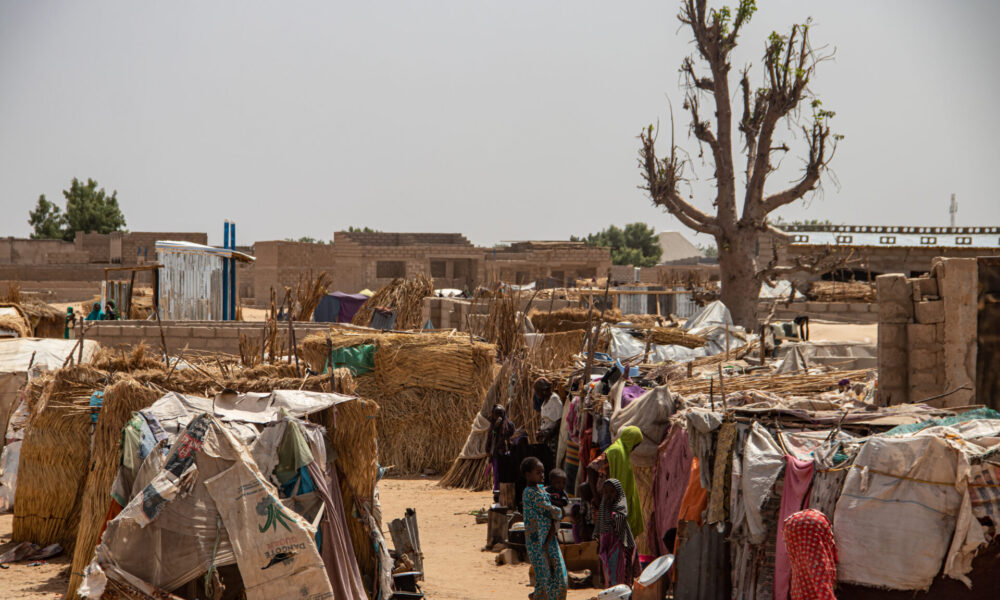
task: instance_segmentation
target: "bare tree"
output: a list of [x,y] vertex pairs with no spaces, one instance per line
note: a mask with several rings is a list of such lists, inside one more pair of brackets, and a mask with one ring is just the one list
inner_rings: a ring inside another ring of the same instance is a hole
[[[740,0],[734,14],[730,8],[710,9],[704,0],[682,0],[679,19],[693,36],[697,53],[681,63],[685,94],[683,106],[690,116],[690,130],[701,146],[708,146],[715,171],[714,215],[703,212],[682,197],[680,187],[685,181],[686,156],[672,140],[668,156],[658,157],[655,147],[657,133],[652,124],[641,133],[640,165],[646,189],[655,205],[663,207],[690,229],[716,237],[722,284],[721,296],[737,324],[756,329],[758,297],[762,281],[781,275],[783,268],[770,262],[764,269],[758,267],[757,247],[760,234],[768,233],[783,241],[789,237],[769,223],[768,214],[801,198],[818,186],[841,137],[831,133],[829,121],[835,114],[826,110],[808,88],[818,63],[829,57],[817,53],[809,42],[810,23],[792,25],[789,35],[771,34],[765,44],[763,85],[755,89],[750,83],[750,66],[741,71],[738,99],[734,101],[730,86],[730,55],[737,43],[740,32],[756,11],[756,0]],[[789,152],[788,146],[775,140],[776,132],[783,119],[803,132],[808,151],[802,174],[786,189],[768,194],[765,189],[768,178],[776,169],[771,156]],[[743,136],[745,191],[741,211],[737,206],[737,164],[733,156],[734,136]],[[832,266],[840,260],[833,251],[808,263],[810,270],[819,269],[823,260]],[[715,103],[714,123],[703,116],[702,103],[706,98]],[[733,103],[741,101],[742,113],[733,132]]]

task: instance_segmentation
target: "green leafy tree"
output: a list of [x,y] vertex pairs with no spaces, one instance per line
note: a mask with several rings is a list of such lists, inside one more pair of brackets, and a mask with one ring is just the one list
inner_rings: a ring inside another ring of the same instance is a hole
[[571,237],[571,241],[582,241],[592,245],[600,246],[609,248],[613,264],[646,267],[657,265],[663,251],[653,228],[644,223],[631,223],[622,228],[613,225],[597,233],[588,234],[585,238]]
[[714,244],[706,245],[698,244],[697,246],[702,255],[707,258],[718,258],[718,248]]
[[347,231],[353,233],[374,233],[378,231],[368,226],[362,227],[349,226]]
[[124,231],[126,224],[125,218],[120,209],[117,198],[117,190],[108,195],[103,188],[98,189],[98,183],[94,180],[89,178],[85,184],[73,177],[70,189],[62,191],[66,201],[65,217],[67,225],[64,235],[65,239],[72,240],[77,231],[101,233],[105,234],[117,231]]
[[59,206],[47,200],[44,194],[39,196],[38,202],[35,209],[29,212],[29,223],[33,229],[31,239],[59,239],[64,238],[66,219]]

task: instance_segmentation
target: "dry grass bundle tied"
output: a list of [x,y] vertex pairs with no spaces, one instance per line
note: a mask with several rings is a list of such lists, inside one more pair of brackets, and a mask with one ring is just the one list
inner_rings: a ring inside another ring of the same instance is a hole
[[133,371],[163,368],[164,364],[163,360],[157,353],[153,351],[143,342],[133,346],[130,352],[126,352],[126,347],[113,348],[101,347],[93,363],[96,368],[107,371]]
[[[581,329],[586,330],[588,322],[594,324],[601,319],[601,311],[596,309],[572,308],[565,308],[551,311],[536,309],[530,311],[529,316],[536,331],[543,333],[551,333]],[[624,315],[617,309],[604,311],[603,323],[617,323],[624,320]]]
[[310,321],[314,311],[320,301],[327,293],[327,289],[332,281],[327,273],[322,272],[314,276],[311,270],[303,277],[301,275],[295,289],[295,295],[299,310],[295,317],[295,321]]
[[622,316],[621,321],[630,323],[636,327],[648,329],[661,326],[664,320],[664,317],[654,314],[626,314]]
[[496,351],[494,345],[470,341],[468,335],[448,332],[406,333],[332,327],[330,334],[314,334],[304,339],[299,352],[311,365],[314,370],[321,371],[326,363],[329,350],[371,344],[376,346],[373,371],[356,378],[358,396],[377,400],[380,407],[377,422],[379,453],[383,464],[393,466],[396,473],[417,473],[426,469],[445,471],[465,442],[467,424],[472,421],[493,378]]
[[17,310],[16,314],[8,314],[0,315],[0,329],[13,331],[17,337],[24,338],[33,336],[30,321],[23,313],[18,305],[7,305]]
[[471,330],[492,344],[496,344],[500,356],[508,356],[524,348],[524,338],[521,334],[522,324],[522,317],[519,310],[520,302],[519,294],[498,294],[485,300],[488,304],[488,312],[485,318],[476,319]]
[[20,283],[16,281],[12,281],[7,284],[6,290],[0,298],[0,302],[19,304],[22,302],[21,287]]
[[699,336],[690,334],[682,329],[675,327],[654,327],[648,331],[647,336],[654,344],[663,345],[678,345],[690,348],[696,348],[703,347],[708,341]]
[[[802,395],[815,394],[837,389],[840,381],[846,379],[855,382],[867,381],[876,375],[875,368],[849,371],[834,371],[818,374],[754,375],[724,377],[724,388],[726,393],[754,390],[790,395]],[[671,391],[686,395],[701,393],[720,392],[719,378],[712,379],[693,377],[669,383]]]
[[13,521],[13,540],[29,541],[42,545],[58,543],[70,552],[74,548],[80,513],[80,501],[90,458],[91,413],[89,402],[92,391],[104,389],[107,373],[86,365],[57,371],[47,382],[41,396],[33,405],[21,451],[15,500],[15,513]]
[[433,295],[433,280],[421,274],[411,279],[395,279],[388,285],[377,291],[369,300],[365,302],[353,318],[352,323],[356,325],[366,326],[370,324],[375,309],[382,307],[396,312],[395,330],[420,329],[423,324],[422,315],[423,299]]
[[855,282],[816,281],[811,283],[807,295],[809,300],[825,302],[858,302],[873,303],[877,301],[877,295],[874,284],[867,282]]
[[163,393],[129,378],[105,388],[104,401],[95,431],[91,459],[92,468],[87,476],[82,496],[79,530],[76,539],[67,597],[73,597],[82,579],[81,574],[93,557],[110,503],[109,491],[116,476],[121,459],[121,441],[122,430],[133,412],[148,407],[160,397]]
[[546,333],[539,345],[529,350],[527,359],[536,369],[555,370],[570,365],[574,362],[574,356],[582,351],[586,333],[583,329],[552,333]]

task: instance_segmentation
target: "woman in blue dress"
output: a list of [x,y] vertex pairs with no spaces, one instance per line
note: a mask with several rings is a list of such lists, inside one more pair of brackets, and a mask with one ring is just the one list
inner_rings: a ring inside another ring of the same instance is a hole
[[531,600],[565,600],[567,594],[568,582],[567,572],[556,534],[562,515],[562,510],[551,504],[549,495],[542,486],[544,478],[544,467],[541,461],[534,457],[527,457],[521,464],[521,472],[525,476],[527,484],[522,496],[523,501],[527,552],[534,571],[535,579],[535,591],[530,596]]

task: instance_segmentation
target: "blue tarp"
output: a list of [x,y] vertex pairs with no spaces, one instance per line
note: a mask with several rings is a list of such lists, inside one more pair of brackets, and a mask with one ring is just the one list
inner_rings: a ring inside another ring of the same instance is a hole
[[333,292],[323,297],[314,311],[313,318],[314,322],[332,322],[349,323],[364,303],[369,297],[361,294],[348,294],[341,292]]

